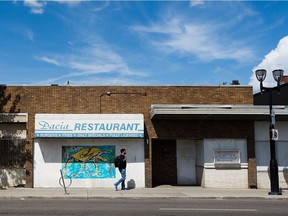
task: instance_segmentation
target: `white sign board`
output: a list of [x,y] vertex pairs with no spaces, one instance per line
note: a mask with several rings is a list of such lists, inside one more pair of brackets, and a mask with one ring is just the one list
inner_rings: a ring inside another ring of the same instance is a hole
[[279,134],[277,129],[272,129],[272,140],[278,141],[279,137]]
[[215,167],[222,168],[230,168],[241,167],[240,155],[240,151],[236,150],[217,150],[219,151],[215,151],[215,161],[214,163]]
[[45,137],[48,138],[122,138],[144,138],[144,119],[142,114],[35,114],[35,138]]
[[215,151],[215,163],[217,164],[224,163],[240,163],[240,152],[237,150],[217,150],[219,151]]

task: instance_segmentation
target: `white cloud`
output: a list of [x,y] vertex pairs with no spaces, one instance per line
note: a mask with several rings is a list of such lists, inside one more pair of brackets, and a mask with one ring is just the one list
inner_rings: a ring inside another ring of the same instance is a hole
[[10,29],[12,32],[20,35],[27,40],[32,41],[33,43],[34,39],[34,32],[29,28],[25,26],[21,26],[14,24],[16,25],[11,25]]
[[[245,46],[244,42],[221,35],[222,29],[217,24],[197,23],[190,23],[181,19],[173,18],[173,19],[165,21],[161,23],[155,23],[149,26],[135,26],[131,29],[139,33],[149,34],[151,42],[163,51],[170,52],[176,52],[195,56],[203,61],[220,60],[218,59],[224,60],[228,59],[242,62],[245,60],[254,58],[253,49],[248,46]],[[161,39],[154,37],[156,33]]]
[[31,30],[27,30],[25,34],[27,38],[31,41],[34,41],[34,34]]
[[78,5],[83,1],[85,0],[52,0],[55,2],[63,4],[66,4],[70,6],[74,6]]
[[72,69],[77,73],[73,73],[73,75],[80,75],[78,74],[84,75],[106,73],[110,73],[115,72],[119,74],[126,75],[132,75],[132,73],[129,69],[122,57],[106,45],[104,41],[89,41],[87,45],[83,49],[79,49],[79,53],[69,56],[67,60],[68,64],[66,65]]
[[31,13],[36,14],[43,14],[44,12],[44,8],[46,5],[47,4],[46,1],[29,0],[28,0],[24,0],[24,5],[30,7],[31,11]]
[[180,19],[176,18],[173,18],[166,21],[165,20],[163,24],[156,23],[152,24],[149,26],[133,26],[132,29],[133,30],[137,32],[151,33],[162,34],[181,34],[183,30],[180,24],[182,22]]
[[107,8],[110,4],[110,2],[108,1],[100,1],[98,2],[96,2],[98,3],[92,6],[94,7],[90,9],[94,12],[96,12],[101,11]]
[[44,62],[55,65],[60,66],[61,65],[60,62],[53,58],[45,57],[47,56],[44,56],[40,57],[36,57],[36,59],[37,59]]
[[222,67],[217,66],[212,72],[214,74],[218,74],[224,71]]
[[260,86],[259,82],[256,78],[255,75],[255,71],[258,69],[266,69],[267,71],[267,75],[263,85],[269,87],[277,85],[273,77],[272,72],[275,69],[283,69],[284,71],[284,76],[285,74],[285,69],[286,71],[286,75],[288,71],[288,35],[280,40],[276,48],[266,55],[265,57],[260,64],[254,67],[253,70],[252,75],[251,75],[249,84],[253,86],[254,92],[258,92],[260,88]]
[[205,1],[203,0],[190,0],[190,6],[193,7],[201,5],[204,5],[205,3]]
[[123,58],[106,44],[102,39],[92,39],[82,38],[80,47],[75,41],[72,46],[78,51],[71,52],[74,54],[54,54],[54,57],[48,57],[44,56],[40,57],[36,57],[38,60],[59,66],[61,66],[61,71],[65,71],[67,72],[56,77],[50,78],[44,81],[41,81],[41,84],[48,83],[65,83],[68,79],[73,85],[92,84],[100,84],[105,85],[110,83],[112,85],[122,85],[131,83],[140,83],[142,79],[137,81],[137,78],[147,76],[147,74],[135,70],[131,70]]
[[[44,13],[44,9],[47,4],[48,0],[24,0],[24,2],[23,2],[25,6],[30,7],[31,11],[31,13],[36,14],[42,14]],[[80,4],[83,0],[51,0],[51,1],[59,3],[68,5],[69,6],[76,6]]]

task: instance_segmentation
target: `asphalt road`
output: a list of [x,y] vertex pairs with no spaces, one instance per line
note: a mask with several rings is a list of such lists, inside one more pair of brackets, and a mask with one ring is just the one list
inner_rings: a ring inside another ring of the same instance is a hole
[[262,215],[260,216],[269,215],[273,216],[278,215],[288,216],[288,200],[269,200],[249,199],[245,200],[237,199],[212,200],[208,199],[199,200],[193,199],[151,199],[146,198],[138,199],[108,198],[106,199],[91,199],[87,200],[81,199],[35,199],[13,200],[0,200],[0,216],[30,215],[48,215],[59,216],[74,215],[93,216],[97,215],[106,216],[167,216],[176,216],[187,215],[191,216],[195,215],[200,216],[219,216],[225,216]]

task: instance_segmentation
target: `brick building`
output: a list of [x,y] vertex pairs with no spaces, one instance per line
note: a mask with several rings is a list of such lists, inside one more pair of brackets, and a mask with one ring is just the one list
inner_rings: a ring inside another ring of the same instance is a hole
[[[182,185],[200,185],[204,187],[245,188],[257,188],[257,176],[255,152],[254,127],[255,120],[266,121],[267,117],[263,116],[263,109],[254,109],[252,87],[246,86],[1,86],[0,90],[1,106],[0,104],[1,120],[0,124],[1,138],[0,153],[2,157],[0,167],[2,175],[2,185],[14,176],[14,184],[29,187],[35,187],[35,168],[38,162],[34,155],[35,151],[35,114],[59,114],[63,115],[74,114],[97,114],[101,115],[112,114],[144,114],[144,137],[138,143],[143,150],[144,178],[144,187],[150,187],[161,184]],[[59,142],[55,138],[46,139],[47,143]],[[93,145],[97,145],[97,138],[89,139]],[[137,152],[130,152],[130,157]],[[79,142],[87,142],[78,138]],[[59,143],[67,141],[62,139]]]

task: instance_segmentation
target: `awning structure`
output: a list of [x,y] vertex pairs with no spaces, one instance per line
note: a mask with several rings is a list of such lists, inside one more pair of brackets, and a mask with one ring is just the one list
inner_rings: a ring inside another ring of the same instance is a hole
[[[151,107],[151,119],[154,120],[167,119],[182,120],[186,119],[189,120],[243,120],[266,121],[270,121],[269,106],[242,105],[195,105],[191,104],[185,105],[177,104],[179,105],[172,105],[153,104]],[[284,121],[288,120],[288,106],[272,106],[275,113],[276,120]]]
[[0,123],[27,123],[28,121],[28,114],[26,113],[0,113]]

